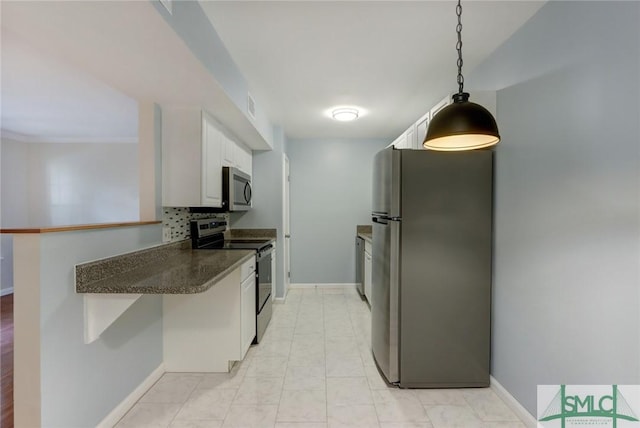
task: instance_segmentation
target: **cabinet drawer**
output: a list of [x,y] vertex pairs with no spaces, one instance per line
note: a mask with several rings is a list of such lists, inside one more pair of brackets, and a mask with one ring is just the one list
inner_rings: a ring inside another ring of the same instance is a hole
[[255,272],[256,261],[255,257],[252,257],[252,258],[244,263],[241,267],[241,282],[242,282]]

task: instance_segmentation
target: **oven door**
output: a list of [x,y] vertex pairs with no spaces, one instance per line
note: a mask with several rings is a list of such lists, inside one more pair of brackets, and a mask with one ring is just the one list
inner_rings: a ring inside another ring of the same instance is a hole
[[258,268],[257,287],[256,310],[257,314],[256,319],[256,334],[255,343],[260,343],[270,321],[272,313],[271,291],[272,287],[272,273],[271,269],[273,248],[271,245],[267,248],[259,252],[257,258],[257,270]]
[[257,259],[258,273],[257,301],[257,313],[261,312],[265,305],[270,299],[272,287],[272,273],[271,269],[272,261],[272,255],[273,249],[269,247],[269,249],[261,251],[258,255]]

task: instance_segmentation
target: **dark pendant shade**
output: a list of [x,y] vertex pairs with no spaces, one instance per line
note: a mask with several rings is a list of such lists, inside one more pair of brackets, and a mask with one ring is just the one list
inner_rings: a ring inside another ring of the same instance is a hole
[[490,112],[478,104],[468,101],[469,93],[458,93],[453,96],[454,102],[437,113],[429,124],[423,146],[428,149],[444,151],[451,151],[470,150],[488,147],[497,144],[500,140],[497,124]]

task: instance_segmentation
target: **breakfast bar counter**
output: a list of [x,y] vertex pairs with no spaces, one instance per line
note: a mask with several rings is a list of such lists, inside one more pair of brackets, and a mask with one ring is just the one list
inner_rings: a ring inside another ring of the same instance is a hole
[[178,243],[163,245],[131,253],[82,264],[76,266],[76,293],[172,294],[191,294],[204,292],[255,255],[255,251],[245,250],[192,250],[189,240]]

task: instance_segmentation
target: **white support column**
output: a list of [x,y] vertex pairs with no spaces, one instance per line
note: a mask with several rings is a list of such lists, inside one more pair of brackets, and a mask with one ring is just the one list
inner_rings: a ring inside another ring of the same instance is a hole
[[19,427],[41,427],[41,354],[40,350],[41,328],[41,313],[40,290],[41,285],[40,262],[40,244],[41,238],[39,234],[16,234],[13,241],[14,247],[14,282],[15,286],[14,299],[14,426]]
[[139,102],[138,117],[139,173],[139,191],[140,221],[147,221],[160,220],[162,216],[162,178],[161,145],[161,111],[159,106],[152,102]]

